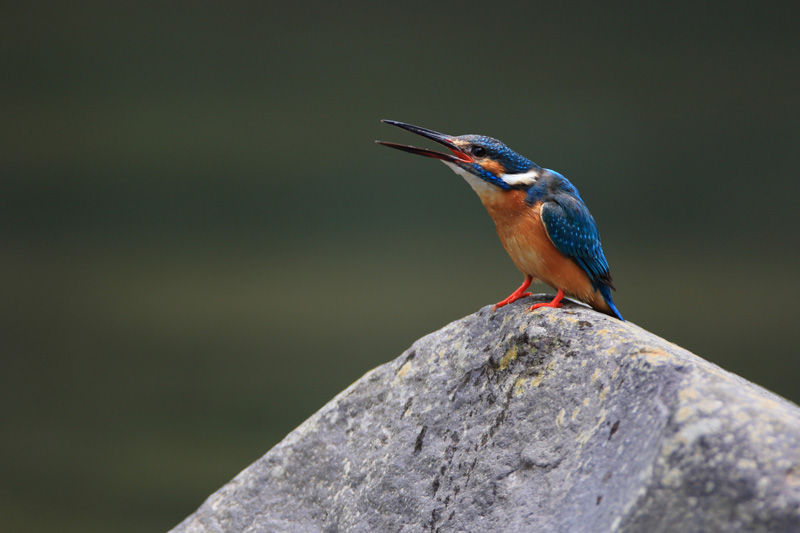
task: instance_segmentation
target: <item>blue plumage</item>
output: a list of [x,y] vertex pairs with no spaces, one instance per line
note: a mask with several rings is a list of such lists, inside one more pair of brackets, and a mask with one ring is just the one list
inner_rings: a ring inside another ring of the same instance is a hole
[[541,214],[546,231],[554,244],[562,254],[575,260],[590,277],[594,283],[607,278],[609,268],[601,247],[598,232],[591,216],[586,209],[583,203],[573,197],[561,195],[551,200],[543,203]]
[[595,289],[599,289],[617,317],[622,319],[621,315],[614,305],[609,288],[614,288],[607,261],[602,248],[599,234],[595,221],[579,194],[577,188],[559,173],[548,169],[543,169],[542,173],[533,185],[528,188],[527,202],[531,205],[542,201],[541,217],[547,233],[553,243],[560,252],[574,261],[587,273]]
[[588,209],[578,196],[564,193],[557,193],[543,201],[541,216],[549,237],[561,253],[577,262],[589,276],[594,283],[602,282],[610,285],[609,272],[609,266],[603,252],[598,231],[594,220]]

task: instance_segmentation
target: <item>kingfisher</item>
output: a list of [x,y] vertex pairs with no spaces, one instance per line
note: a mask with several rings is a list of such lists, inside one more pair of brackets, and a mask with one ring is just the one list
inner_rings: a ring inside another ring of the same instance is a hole
[[495,310],[532,294],[526,291],[533,281],[541,281],[558,291],[552,301],[531,306],[529,311],[544,307],[559,308],[565,295],[581,301],[594,309],[625,321],[612,300],[611,289],[615,290],[596,224],[575,186],[558,172],[544,168],[518,154],[496,139],[481,135],[452,136],[410,124],[391,120],[381,122],[407,130],[445,146],[451,154],[381,140],[376,143],[407,152],[440,160],[465,179],[476,193],[494,221],[503,246],[524,277],[522,285],[506,298],[494,305]]

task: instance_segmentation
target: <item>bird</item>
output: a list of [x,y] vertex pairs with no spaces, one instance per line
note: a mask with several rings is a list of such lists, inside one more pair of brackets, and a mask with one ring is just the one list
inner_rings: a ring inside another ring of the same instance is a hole
[[526,291],[534,281],[540,281],[558,291],[552,301],[531,305],[529,312],[543,307],[560,308],[565,296],[584,302],[593,309],[625,321],[612,300],[611,289],[615,290],[608,262],[604,254],[596,223],[575,186],[560,173],[540,166],[514,151],[495,138],[474,134],[454,136],[394,120],[380,121],[406,130],[445,146],[452,153],[445,153],[413,146],[378,140],[377,144],[442,161],[465,180],[477,194],[494,222],[501,242],[514,263],[524,276],[522,285],[506,298],[493,306],[495,310],[533,294]]

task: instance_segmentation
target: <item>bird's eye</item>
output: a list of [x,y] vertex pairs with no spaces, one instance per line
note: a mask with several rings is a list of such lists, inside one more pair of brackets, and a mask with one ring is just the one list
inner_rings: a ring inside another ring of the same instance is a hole
[[487,153],[487,151],[483,146],[475,145],[471,147],[471,154],[477,157],[485,157]]

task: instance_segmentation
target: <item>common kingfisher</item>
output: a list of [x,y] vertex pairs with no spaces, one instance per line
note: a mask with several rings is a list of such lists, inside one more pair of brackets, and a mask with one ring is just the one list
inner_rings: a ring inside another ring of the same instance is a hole
[[565,295],[589,304],[594,309],[625,321],[612,301],[611,291],[614,287],[595,222],[576,187],[558,172],[543,168],[513,151],[500,141],[483,135],[452,136],[402,122],[383,120],[382,122],[402,128],[432,140],[448,148],[452,154],[389,142],[375,141],[381,145],[440,160],[465,179],[479,197],[495,223],[502,244],[517,267],[525,276],[522,285],[505,299],[495,305],[494,310],[532,294],[526,291],[533,281],[541,281],[558,291],[552,301],[531,306],[530,311],[543,307],[559,308]]

